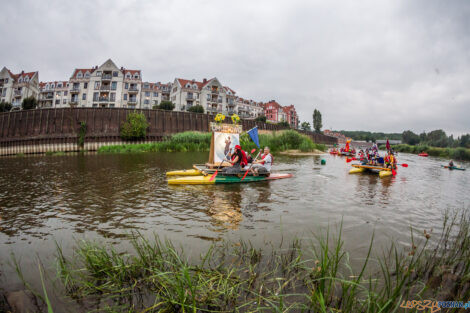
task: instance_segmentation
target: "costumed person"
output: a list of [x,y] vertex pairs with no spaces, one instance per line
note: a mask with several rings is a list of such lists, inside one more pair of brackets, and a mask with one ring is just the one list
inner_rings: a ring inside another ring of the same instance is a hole
[[224,156],[225,155],[227,155],[230,149],[231,141],[231,139],[229,135],[225,140]]
[[225,174],[235,175],[233,174],[238,174],[240,173],[242,168],[247,165],[247,160],[245,152],[242,150],[240,145],[236,145],[234,153],[232,153],[231,158],[232,159],[228,162],[232,165],[222,169]]
[[270,171],[272,166],[273,161],[273,157],[270,153],[270,149],[266,146],[264,149],[264,152],[262,156],[261,155],[261,160],[255,160],[253,163],[251,170],[254,176],[258,176],[260,174],[269,174]]

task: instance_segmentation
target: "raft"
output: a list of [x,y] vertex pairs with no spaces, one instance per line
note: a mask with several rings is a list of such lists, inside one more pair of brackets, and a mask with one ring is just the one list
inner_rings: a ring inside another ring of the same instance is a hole
[[447,165],[443,165],[441,166],[450,170],[467,170],[464,168],[453,166],[451,167]]
[[166,176],[197,176],[202,175],[202,172],[199,170],[193,169],[190,169],[186,170],[170,171],[166,173]]
[[386,168],[379,166],[368,165],[356,164],[352,164],[352,168],[349,172],[349,174],[361,173],[367,171],[378,173],[380,178],[384,177],[387,177],[393,175],[392,171],[390,168]]
[[424,157],[428,157],[429,155],[428,154],[424,152],[425,153],[419,153],[418,156]]
[[246,176],[242,182],[242,177],[234,176],[229,176],[217,175],[211,182],[210,179],[211,176],[189,176],[170,179],[168,180],[168,184],[173,185],[199,185],[220,184],[243,183],[274,180],[279,179],[289,178],[294,176],[291,174],[285,174],[275,173],[268,176]]

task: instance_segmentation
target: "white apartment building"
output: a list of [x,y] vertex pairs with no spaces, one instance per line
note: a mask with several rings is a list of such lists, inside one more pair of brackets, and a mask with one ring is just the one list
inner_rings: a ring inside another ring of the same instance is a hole
[[39,85],[40,92],[38,102],[40,108],[52,108],[69,107],[69,81],[54,81],[52,82],[40,82]]
[[31,96],[37,99],[39,94],[39,83],[38,72],[30,72],[26,73],[23,71],[18,74],[14,74],[9,70],[5,66],[0,72],[0,101],[10,102],[13,106],[13,109],[17,109],[21,108],[21,104],[24,99]]
[[140,103],[140,94],[142,82],[140,70],[131,70],[117,67],[111,59],[109,59],[101,65],[86,69],[75,69],[69,81],[70,105],[84,107],[120,107],[137,108]]
[[140,107],[146,109],[151,109],[155,106],[160,104],[163,101],[169,101],[171,89],[171,83],[163,84],[161,82],[153,83],[148,82],[144,82],[142,85],[142,89],[140,99],[141,97],[141,102]]
[[238,97],[236,100],[238,112],[238,115],[242,118],[250,119],[255,118],[264,114],[264,109],[262,103],[253,101],[254,100],[249,100],[241,98]]

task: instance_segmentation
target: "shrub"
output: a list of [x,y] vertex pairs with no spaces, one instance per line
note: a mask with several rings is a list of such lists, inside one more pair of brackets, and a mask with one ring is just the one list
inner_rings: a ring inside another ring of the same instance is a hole
[[260,116],[259,116],[254,120],[256,121],[266,123],[266,116],[262,115]]
[[196,106],[191,106],[188,110],[188,112],[200,113],[204,113],[204,109],[203,106],[199,105],[194,105]]
[[8,102],[6,102],[2,100],[0,103],[0,112],[9,112],[11,110],[12,106],[12,104]]
[[159,109],[164,110],[172,111],[175,107],[175,105],[170,101],[165,100],[163,101],[162,101],[158,107]]
[[136,140],[144,138],[146,135],[146,131],[149,125],[145,116],[143,113],[139,113],[133,112],[135,113],[130,113],[127,117],[127,121],[122,125],[121,130],[121,138],[124,140]]
[[35,109],[36,108],[38,104],[36,98],[32,97],[28,97],[24,99],[23,100],[22,105],[22,109],[25,110]]

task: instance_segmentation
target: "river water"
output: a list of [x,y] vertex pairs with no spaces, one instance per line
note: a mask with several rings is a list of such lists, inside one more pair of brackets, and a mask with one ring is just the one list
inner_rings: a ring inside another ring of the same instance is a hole
[[[380,179],[378,175],[364,174],[348,175],[350,167],[343,158],[329,155],[301,157],[275,156],[273,171],[293,173],[293,178],[275,181],[233,185],[187,186],[167,186],[165,174],[168,170],[191,168],[193,163],[205,163],[208,153],[145,153],[147,154],[42,156],[0,158],[0,288],[8,290],[23,289],[10,263],[12,253],[19,259],[27,277],[37,277],[37,257],[45,264],[53,264],[56,240],[68,254],[77,240],[85,238],[108,242],[123,250],[130,245],[125,236],[135,230],[148,237],[156,234],[186,248],[188,254],[198,254],[214,241],[247,239],[260,247],[296,237],[307,238],[329,226],[335,228],[342,222],[346,248],[359,256],[367,250],[371,236],[375,234],[375,245],[385,247],[392,241],[407,246],[410,241],[410,225],[419,230],[438,231],[442,224],[443,212],[448,209],[468,209],[470,202],[470,171],[450,171],[440,167],[447,161],[439,158],[424,158],[404,153],[399,155],[399,162],[409,164],[408,168],[399,168],[397,176]],[[322,158],[326,160],[326,165],[319,165]]]

